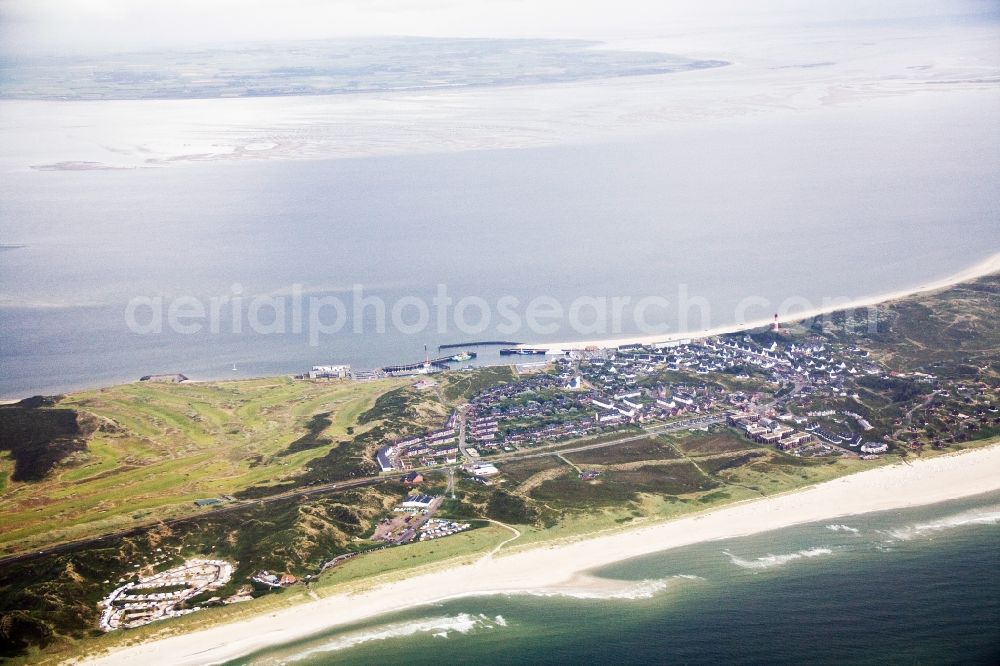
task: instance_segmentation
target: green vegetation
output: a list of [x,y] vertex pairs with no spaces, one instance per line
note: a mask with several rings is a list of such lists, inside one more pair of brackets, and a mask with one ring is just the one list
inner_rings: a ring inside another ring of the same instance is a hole
[[678,455],[664,437],[649,437],[625,442],[619,445],[566,454],[566,458],[572,462],[581,466],[596,465],[608,465],[616,463],[640,460],[662,460],[676,458]]
[[[324,483],[377,475],[380,470],[374,460],[377,449],[387,441],[440,427],[452,410],[439,401],[435,393],[415,390],[409,387],[400,387],[387,392],[380,396],[370,408],[357,415],[357,425],[362,431],[348,440],[344,440],[323,455],[308,462],[306,474],[287,485],[293,487],[302,483]],[[253,489],[254,494],[260,489]]]
[[[44,642],[90,636],[99,616],[97,603],[120,578],[165,569],[192,555],[219,557],[238,563],[231,583],[217,594],[225,596],[235,593],[254,572],[264,569],[301,575],[318,571],[326,560],[354,549],[371,524],[404,492],[390,483],[383,487],[358,489],[315,499],[290,498],[263,505],[254,503],[229,512],[216,512],[171,526],[160,525],[131,536],[73,549],[69,552],[0,567],[0,609],[22,611],[9,616],[5,613],[0,632],[13,625],[20,636],[44,637]],[[0,635],[13,641],[18,636]]]
[[503,476],[509,486],[519,486],[539,474],[545,473],[550,470],[561,470],[566,469],[566,465],[554,455],[524,459],[502,464]]
[[[333,423],[330,412],[314,415],[309,421],[306,426],[308,432],[298,439],[294,441],[283,451],[278,454],[280,456],[285,456],[302,451],[318,448],[331,444],[331,439],[322,436],[322,433],[328,429]],[[353,426],[349,428],[353,430]]]
[[204,384],[174,384],[136,383],[74,394],[43,405],[0,407],[0,430],[4,449],[12,452],[16,467],[0,499],[0,550],[16,552],[192,513],[194,499],[236,494],[253,486],[295,485],[312,462],[325,455],[333,443],[346,437],[348,428],[378,428],[373,418],[359,424],[360,413],[371,408],[379,397],[402,383],[399,379],[368,383],[294,381],[282,378]]
[[758,449],[762,446],[737,435],[727,429],[721,429],[710,433],[688,433],[681,437],[674,436],[669,438],[672,444],[685,454],[690,455],[707,455],[740,451],[745,451],[749,449]]
[[[40,481],[55,467],[75,454],[85,451],[87,439],[97,427],[96,419],[69,409],[45,409],[54,401],[37,398],[24,400],[15,405],[0,406],[0,450],[9,452],[14,462],[11,481]],[[2,482],[6,486],[6,473]]]
[[638,493],[657,493],[671,495],[691,494],[714,488],[716,484],[700,472],[695,465],[687,461],[680,460],[667,463],[643,464],[624,464],[606,467],[598,479],[584,482],[571,472],[543,483],[531,492],[531,497],[555,508],[564,509],[585,509],[592,504],[636,502]]
[[510,366],[497,366],[478,369],[474,371],[464,371],[447,373],[443,388],[444,396],[451,401],[470,398],[489,386],[512,380],[514,376]]
[[[731,502],[783,492],[897,460],[995,441],[999,430],[991,406],[1000,404],[1000,277],[991,278],[881,307],[876,327],[842,316],[755,335],[817,339],[854,354],[851,362],[862,368],[870,357],[898,371],[897,376],[876,378],[861,374],[848,387],[820,395],[723,374],[699,375],[697,382],[720,388],[788,395],[796,413],[835,410],[814,420],[834,433],[864,417],[874,425],[863,437],[893,442],[894,454],[875,460],[835,457],[795,457],[749,441],[722,425],[707,431],[644,435],[637,426],[529,452],[499,453],[492,457],[502,473],[490,486],[455,473],[454,497],[446,500],[439,515],[472,522],[476,529],[440,540],[382,549],[370,539],[377,522],[410,490],[393,478],[378,479],[373,454],[385,441],[439,427],[452,411],[487,386],[515,380],[509,367],[443,373],[435,390],[417,391],[403,378],[370,383],[294,381],[282,378],[200,384],[132,384],[0,408],[0,548],[19,553],[72,539],[125,530],[124,534],[0,566],[0,658],[62,659],[83,639],[94,638],[98,600],[121,580],[163,568],[195,555],[222,557],[238,563],[233,581],[220,595],[232,594],[260,569],[311,576],[336,555],[364,551],[311,580],[308,593],[321,596],[364,588],[406,573],[467,563],[513,538],[511,531],[490,521],[516,526],[522,534],[503,548],[514,549],[701,511]],[[221,622],[308,599],[303,585],[235,606],[215,607],[198,614],[84,643],[105,646]],[[538,391],[511,400],[546,403],[535,423],[562,412],[559,392]],[[443,469],[424,470],[421,492],[444,494],[449,478]],[[641,380],[648,384],[692,381],[692,374],[665,371]],[[193,499],[223,498],[215,508],[196,509]],[[960,379],[967,386],[941,385],[931,376]],[[605,442],[610,446],[568,451]]]
[[441,540],[417,542],[394,548],[381,550],[349,560],[324,574],[312,587],[322,596],[343,592],[345,584],[352,583],[359,586],[370,587],[418,568],[422,569],[440,562],[488,551],[510,537],[511,533],[501,527],[482,523],[474,529]]
[[862,387],[869,389],[877,395],[887,395],[892,403],[905,403],[931,392],[932,388],[926,384],[922,384],[914,380],[910,379],[867,377],[863,377],[858,380],[858,384]]
[[16,464],[31,461],[31,469],[45,469],[35,481],[12,480],[0,497],[0,543],[10,551],[40,548],[55,543],[140,526],[128,534],[52,555],[4,565],[0,571],[0,639],[10,657],[36,645],[61,644],[93,634],[98,614],[97,602],[121,576],[163,567],[194,555],[211,555],[239,562],[231,585],[218,593],[230,595],[257,570],[287,571],[300,576],[318,572],[323,563],[337,555],[368,547],[371,527],[406,491],[395,483],[326,493],[313,497],[290,494],[263,504],[225,502],[212,508],[198,509],[193,500],[227,496],[262,498],[325,481],[374,476],[373,450],[387,439],[439,425],[451,411],[431,392],[416,392],[404,379],[366,383],[297,381],[276,378],[205,384],[131,384],[4,408],[0,423]]
[[902,371],[924,369],[940,376],[953,378],[976,377],[982,368],[997,364],[1000,348],[1000,275],[994,274],[971,282],[956,285],[944,291],[922,294],[880,306],[876,310],[875,331],[870,330],[871,320],[853,321],[846,314],[832,317],[833,325],[826,332],[831,338],[848,340],[859,334],[868,339],[864,345],[877,358],[890,367]]
[[491,494],[486,509],[486,513],[489,517],[502,522],[520,524],[533,524],[540,514],[538,510],[531,506],[526,499],[519,495],[500,490]]

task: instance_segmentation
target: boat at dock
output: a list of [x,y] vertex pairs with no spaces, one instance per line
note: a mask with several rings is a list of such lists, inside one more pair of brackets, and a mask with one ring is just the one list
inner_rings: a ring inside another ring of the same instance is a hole
[[381,368],[387,374],[413,373],[424,374],[441,370],[447,369],[449,363],[460,362],[471,360],[477,357],[476,353],[467,351],[456,355],[443,357],[432,359],[426,359],[421,362],[388,366]]
[[523,348],[503,348],[498,352],[502,355],[544,355],[548,351],[545,349]]

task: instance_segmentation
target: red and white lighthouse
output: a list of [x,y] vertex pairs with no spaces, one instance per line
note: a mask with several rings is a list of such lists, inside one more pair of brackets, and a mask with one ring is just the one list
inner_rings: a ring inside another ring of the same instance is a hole
[[778,318],[778,314],[776,313],[775,312],[773,322],[770,330],[775,331],[775,332],[780,331],[780,324]]

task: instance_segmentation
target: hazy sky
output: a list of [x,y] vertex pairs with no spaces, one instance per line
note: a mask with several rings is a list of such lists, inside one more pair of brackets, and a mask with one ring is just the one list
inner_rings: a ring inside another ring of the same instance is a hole
[[165,47],[240,41],[279,40],[368,35],[409,35],[499,37],[575,37],[601,39],[662,36],[681,30],[721,28],[753,24],[872,19],[997,11],[995,0],[0,0],[0,40],[6,53],[36,51],[111,50]]

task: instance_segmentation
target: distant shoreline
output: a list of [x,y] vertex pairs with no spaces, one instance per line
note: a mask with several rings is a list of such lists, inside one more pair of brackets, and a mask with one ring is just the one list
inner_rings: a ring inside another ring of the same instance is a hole
[[[988,275],[1000,272],[1000,251],[983,260],[951,275],[928,283],[875,296],[858,298],[847,303],[824,309],[819,308],[779,317],[781,323],[794,322],[846,309],[861,308],[896,300],[923,293],[941,290]],[[551,350],[576,349],[591,347],[607,349],[627,344],[653,344],[688,339],[701,339],[714,336],[741,332],[769,326],[773,320],[761,319],[742,324],[731,323],[700,331],[690,331],[640,336],[625,336],[595,340],[580,340],[564,342],[532,342],[496,341],[496,344],[509,344],[513,348],[527,348]],[[133,382],[139,379],[122,376],[116,380],[47,392],[43,389],[25,391],[18,394],[0,392],[3,401],[13,403],[31,396],[41,394],[50,395],[92,390]],[[221,382],[239,380],[257,380],[280,376],[291,376],[295,371],[269,375],[209,376],[199,376],[193,372],[192,382]],[[468,347],[472,343],[445,343],[440,349]],[[514,357],[511,363],[485,364],[491,366],[517,365],[519,357]]]
[[[778,321],[785,324],[841,311],[864,308],[929,292],[937,291],[995,273],[1000,272],[1000,251],[984,260],[944,278],[932,282],[879,295],[855,299],[845,304],[838,304],[825,308],[816,308],[779,316]],[[734,323],[722,325],[701,331],[685,331],[652,335],[637,335],[591,340],[582,340],[555,342],[528,342],[520,344],[518,348],[535,348],[551,350],[580,350],[589,347],[604,349],[630,344],[651,345],[687,339],[700,339],[770,326],[774,320],[769,318],[742,323]]]
[[807,523],[853,515],[928,505],[1000,490],[1000,443],[984,448],[868,470],[776,496],[732,504],[711,511],[620,532],[557,545],[537,544],[529,549],[495,557],[487,555],[470,564],[418,575],[355,594],[341,593],[241,621],[129,647],[81,663],[113,665],[139,663],[181,666],[222,662],[342,626],[388,613],[464,597],[544,591],[598,595],[620,594],[622,584],[585,575],[587,571],[619,561],[707,541],[741,537]]

